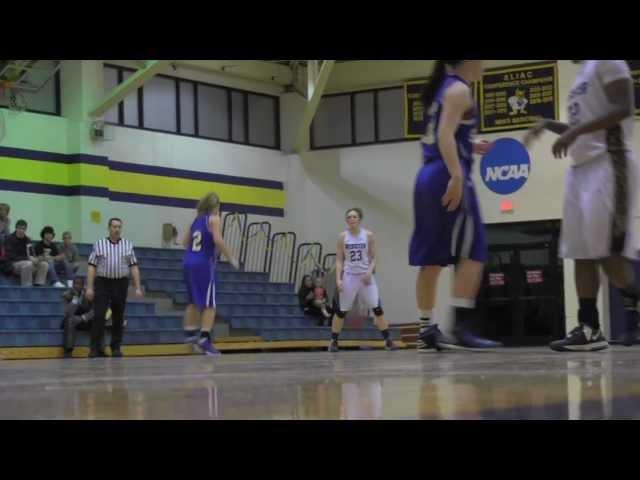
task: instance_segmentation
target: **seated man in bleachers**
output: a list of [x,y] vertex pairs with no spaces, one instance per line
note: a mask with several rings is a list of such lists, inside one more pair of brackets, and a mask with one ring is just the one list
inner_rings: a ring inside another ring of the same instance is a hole
[[71,289],[65,292],[62,296],[64,304],[64,316],[62,326],[64,330],[63,338],[64,358],[72,358],[72,354],[76,339],[77,331],[90,331],[92,322],[94,315],[93,302],[86,299],[85,294],[84,282],[82,278],[76,278]]
[[35,285],[40,286],[44,286],[46,281],[48,266],[46,262],[40,262],[34,253],[30,238],[26,236],[27,224],[25,220],[20,219],[16,223],[16,228],[15,232],[8,236],[5,243],[6,257],[11,266],[11,272],[21,277],[21,286],[25,287],[29,287],[33,285],[35,276]]
[[58,274],[58,270],[63,271],[67,281],[67,287],[71,287],[75,276],[72,265],[66,259],[65,255],[59,252],[57,245],[53,241],[55,234],[54,229],[50,226],[45,226],[40,233],[41,241],[36,245],[35,250],[36,255],[40,260],[48,264],[48,277],[53,286],[59,288],[64,288],[65,286],[60,280]]
[[67,231],[63,233],[63,244],[60,248],[60,252],[64,255],[66,260],[71,266],[73,270],[74,274],[78,271],[80,263],[79,262],[79,253],[78,249],[73,242],[71,232]]

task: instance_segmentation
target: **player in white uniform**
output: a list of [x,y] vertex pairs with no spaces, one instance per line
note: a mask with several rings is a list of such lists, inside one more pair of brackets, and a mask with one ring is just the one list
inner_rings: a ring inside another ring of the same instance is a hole
[[352,208],[346,212],[346,221],[349,228],[339,235],[336,254],[336,269],[337,289],[339,293],[339,308],[334,316],[332,324],[332,338],[327,351],[334,352],[339,351],[338,338],[343,327],[345,315],[353,306],[356,296],[360,295],[367,307],[373,309],[376,324],[385,340],[385,350],[393,350],[394,346],[389,334],[388,325],[384,318],[384,313],[382,309],[377,284],[373,275],[376,261],[375,238],[372,232],[359,227],[364,213],[358,208]]
[[572,165],[567,171],[560,255],[575,260],[575,281],[579,300],[578,327],[571,331],[566,338],[551,343],[551,348],[558,351],[593,351],[607,348],[608,344],[601,332],[596,303],[599,287],[599,267],[601,267],[613,285],[621,290],[625,305],[627,327],[623,343],[631,346],[636,335],[638,322],[638,291],[629,259],[636,259],[636,237],[632,224],[636,211],[639,174],[638,164],[632,150],[633,118],[635,108],[633,82],[628,65],[624,60],[588,60],[575,62],[582,65],[568,98],[568,124],[551,120],[542,120],[527,133],[524,144],[528,144],[545,129],[560,135],[552,147],[553,155],[558,159],[568,152],[572,159]]

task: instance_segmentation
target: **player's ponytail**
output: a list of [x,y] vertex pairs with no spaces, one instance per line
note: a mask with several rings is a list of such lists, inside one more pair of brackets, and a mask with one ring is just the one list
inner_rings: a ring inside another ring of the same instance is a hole
[[197,205],[197,209],[198,215],[208,215],[214,212],[220,205],[220,201],[218,196],[215,192],[211,192],[201,198]]
[[446,68],[449,66],[454,67],[464,60],[437,60],[434,67],[429,81],[425,86],[422,97],[422,101],[425,111],[428,111],[435,98],[436,93],[444,80],[447,72]]

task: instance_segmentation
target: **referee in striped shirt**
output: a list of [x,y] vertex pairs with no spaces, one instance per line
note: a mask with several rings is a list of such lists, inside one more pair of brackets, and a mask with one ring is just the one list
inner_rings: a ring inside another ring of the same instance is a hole
[[109,237],[98,240],[94,245],[88,263],[87,287],[85,297],[90,300],[94,299],[94,319],[91,332],[90,358],[105,357],[104,347],[105,315],[110,304],[112,314],[111,357],[123,357],[120,347],[122,340],[124,314],[129,284],[129,278],[130,272],[133,279],[136,295],[140,299],[143,295],[140,283],[140,274],[135,255],[132,242],[121,238],[122,220],[118,218],[111,218],[108,225],[109,231]]

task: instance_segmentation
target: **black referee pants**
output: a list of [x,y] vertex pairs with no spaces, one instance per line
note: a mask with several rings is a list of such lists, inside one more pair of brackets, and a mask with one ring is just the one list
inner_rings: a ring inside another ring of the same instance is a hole
[[95,293],[94,304],[94,318],[91,329],[91,349],[97,351],[103,349],[105,326],[105,317],[107,309],[111,306],[112,316],[111,348],[119,348],[122,341],[124,314],[125,309],[129,283],[129,278],[113,279],[109,279],[97,276],[94,288]]

